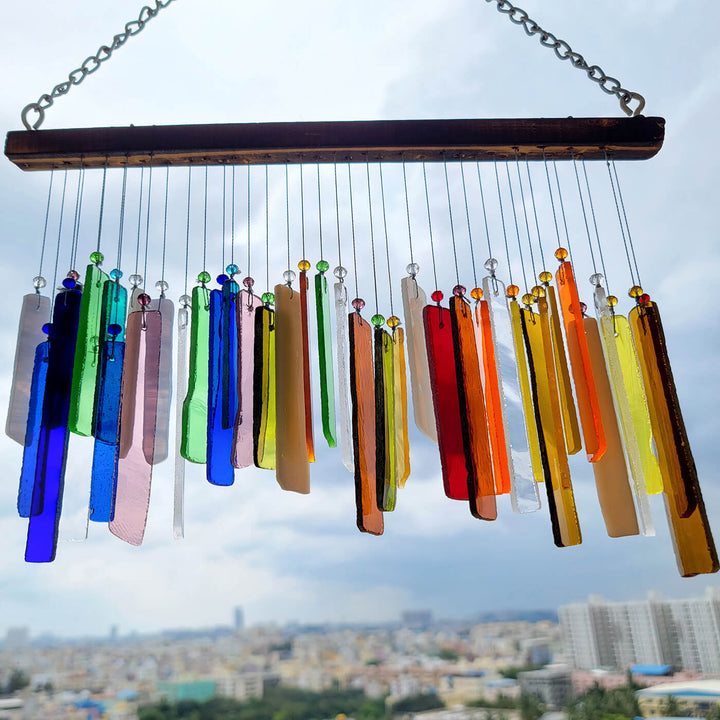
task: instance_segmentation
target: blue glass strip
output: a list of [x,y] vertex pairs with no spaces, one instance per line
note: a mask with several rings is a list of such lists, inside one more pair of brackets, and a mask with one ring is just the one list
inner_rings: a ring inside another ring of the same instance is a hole
[[76,289],[60,292],[56,298],[49,340],[48,366],[46,386],[38,448],[38,459],[32,505],[40,507],[34,498],[37,494],[42,508],[38,515],[30,515],[25,558],[26,562],[52,562],[55,557],[62,500],[69,434],[68,425],[72,379],[79,320],[81,293]]
[[[36,347],[29,402],[29,411],[27,423],[17,506],[20,517],[28,518],[32,514],[37,514],[41,511],[41,507],[33,508],[33,492],[38,455],[38,447],[47,375],[49,342],[42,342]],[[38,492],[38,506],[41,499]]]

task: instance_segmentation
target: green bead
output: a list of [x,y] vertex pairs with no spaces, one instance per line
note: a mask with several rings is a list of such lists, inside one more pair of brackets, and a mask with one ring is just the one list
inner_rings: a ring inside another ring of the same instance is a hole
[[270,292],[266,292],[262,294],[261,299],[263,303],[268,304],[274,303],[274,298],[275,300],[274,294]]
[[376,314],[372,316],[371,320],[372,324],[376,326],[377,327],[381,327],[385,322],[385,317],[380,314]]
[[203,271],[198,274],[197,280],[198,282],[203,284],[207,283],[211,281],[211,277],[210,273],[206,271]]
[[104,258],[104,255],[99,251],[95,251],[91,253],[90,258],[89,258],[91,262],[97,265],[103,262]]
[[316,268],[318,271],[323,273],[329,270],[329,264],[326,260],[321,260],[316,264]]

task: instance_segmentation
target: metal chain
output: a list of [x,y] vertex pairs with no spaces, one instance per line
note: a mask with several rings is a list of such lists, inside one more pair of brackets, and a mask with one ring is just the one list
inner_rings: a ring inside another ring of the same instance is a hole
[[[138,19],[126,23],[124,31],[114,36],[110,46],[104,45],[99,48],[96,54],[88,57],[81,66],[70,73],[67,80],[56,85],[49,94],[42,94],[37,102],[31,103],[24,107],[21,114],[22,123],[27,130],[37,130],[44,120],[45,110],[53,105],[55,99],[67,94],[73,85],[78,85],[89,75],[97,71],[103,63],[111,57],[113,52],[125,44],[129,37],[136,35],[143,30],[148,21],[153,18],[164,8],[175,0],[154,0],[154,7],[145,6],[141,9]],[[28,116],[32,112],[38,113],[34,123],[29,123]]]
[[[553,49],[557,57],[561,60],[570,60],[573,66],[586,72],[587,76],[599,85],[603,91],[618,98],[622,110],[626,115],[633,116],[640,115],[645,105],[645,98],[638,93],[629,91],[621,86],[620,82],[616,78],[606,75],[598,65],[588,65],[583,56],[573,50],[566,41],[559,39],[553,34],[543,29],[520,8],[513,5],[507,0],[486,0],[486,2],[496,2],[498,12],[506,14],[513,23],[522,26],[528,36],[539,35],[539,40],[542,45]],[[635,110],[629,106],[632,101],[637,102]]]

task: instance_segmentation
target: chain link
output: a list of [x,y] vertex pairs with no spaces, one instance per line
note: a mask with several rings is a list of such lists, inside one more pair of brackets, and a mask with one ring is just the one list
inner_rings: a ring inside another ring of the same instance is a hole
[[[583,56],[573,50],[568,43],[542,28],[528,16],[527,12],[513,5],[507,0],[486,0],[486,2],[495,2],[499,12],[507,15],[511,22],[522,26],[528,36],[539,35],[539,40],[542,45],[553,49],[557,57],[561,60],[569,60],[573,66],[586,72],[587,76],[599,85],[604,92],[616,96],[624,113],[630,116],[640,115],[645,105],[645,98],[638,93],[629,91],[622,87],[621,83],[616,78],[606,75],[600,66],[596,65],[589,66]],[[634,110],[629,104],[633,102],[638,103]]]
[[[111,44],[101,46],[95,55],[90,56],[76,69],[69,73],[68,80],[62,82],[55,86],[50,93],[42,94],[37,102],[28,104],[22,111],[21,116],[23,124],[27,130],[37,130],[44,120],[46,109],[53,105],[55,99],[67,94],[73,85],[79,85],[89,75],[95,72],[111,57],[113,52],[123,46],[129,37],[136,35],[143,30],[148,21],[156,16],[158,12],[175,0],[154,0],[154,7],[145,6],[141,9],[138,19],[127,22],[124,27],[124,32],[114,36]],[[38,115],[33,123],[29,121],[28,116],[32,111]]]

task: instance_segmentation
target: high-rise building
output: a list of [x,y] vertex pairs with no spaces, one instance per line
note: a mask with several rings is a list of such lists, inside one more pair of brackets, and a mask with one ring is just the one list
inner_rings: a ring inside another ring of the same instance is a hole
[[234,609],[234,628],[236,632],[241,632],[244,628],[244,615],[242,607],[236,606]]
[[591,597],[587,603],[576,603],[559,608],[559,616],[569,662],[576,668],[589,669],[603,667],[626,668],[636,664],[656,665],[667,664],[679,669],[713,673],[720,672],[720,588],[708,588],[704,596],[685,600],[668,600],[655,593],[650,593],[647,601],[633,602],[608,602],[598,597]]
[[432,625],[433,617],[431,610],[407,610],[402,612],[401,621],[403,626],[413,630],[426,630]]
[[3,644],[5,649],[10,649],[26,647],[29,644],[30,634],[28,627],[12,627],[7,629],[4,643]]

